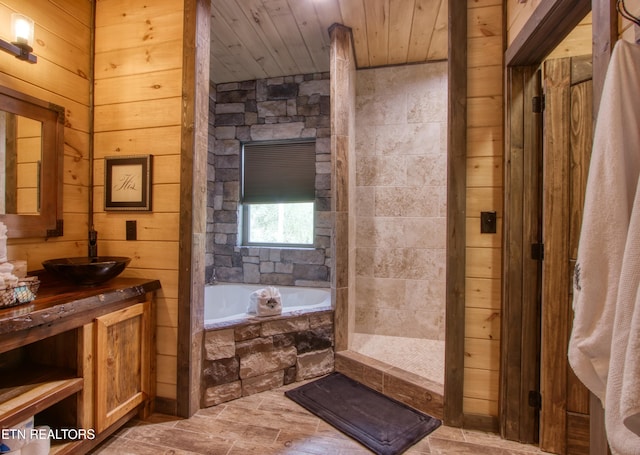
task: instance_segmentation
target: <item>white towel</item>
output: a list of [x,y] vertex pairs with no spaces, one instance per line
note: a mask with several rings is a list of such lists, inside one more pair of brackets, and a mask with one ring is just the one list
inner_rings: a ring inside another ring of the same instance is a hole
[[625,246],[615,310],[615,317],[611,347],[611,358],[605,400],[605,422],[608,438],[614,454],[640,454],[640,436],[625,425],[625,412],[636,412],[640,406],[640,377],[637,373],[640,369],[640,350],[634,349],[630,337],[640,330],[640,326],[633,327],[632,323],[640,309],[636,310],[636,306],[640,281],[640,186],[638,184]]
[[620,414],[620,402],[622,390],[622,375],[628,344],[622,338],[629,333],[630,320],[628,316],[629,295],[633,293],[633,306],[640,277],[633,268],[640,258],[632,258],[636,236],[629,237],[630,225],[640,226],[640,200],[636,200],[637,183],[640,172],[640,105],[637,101],[640,87],[640,46],[619,40],[614,49],[606,77],[597,121],[585,199],[585,204],[574,279],[574,305],[575,316],[569,346],[569,361],[578,378],[604,403],[607,434],[613,452],[617,454],[640,454],[640,438],[623,426]]
[[250,294],[250,299],[247,311],[247,313],[254,314],[258,316],[272,316],[282,314],[282,302],[280,293],[277,288],[269,286],[255,291]]
[[620,401],[621,408],[620,412],[625,426],[637,435],[640,435],[640,360],[639,356],[640,350],[640,292],[636,296],[629,336],[624,365],[624,371],[622,379],[622,389]]
[[[614,337],[612,343],[612,357],[607,395],[611,397],[611,406],[619,405],[619,409],[611,410],[614,416],[618,414],[627,428],[640,436],[640,278],[640,182],[639,182],[626,245],[619,290],[614,329]],[[635,439],[638,445],[636,453],[640,453],[640,439]]]

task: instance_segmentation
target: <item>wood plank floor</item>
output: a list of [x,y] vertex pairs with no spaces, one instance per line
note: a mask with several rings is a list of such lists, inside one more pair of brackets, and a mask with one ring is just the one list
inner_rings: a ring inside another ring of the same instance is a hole
[[[283,391],[302,385],[298,383],[250,396],[198,411],[193,417],[186,419],[156,414],[146,421],[133,421],[99,446],[91,453],[103,455],[156,455],[160,454],[185,455],[203,454],[212,455],[271,455],[280,454],[295,455],[364,455],[372,453],[360,444],[347,437],[284,396]],[[404,453],[411,455],[465,455],[526,455],[543,453],[536,446],[523,445],[501,439],[496,435],[442,426]]]

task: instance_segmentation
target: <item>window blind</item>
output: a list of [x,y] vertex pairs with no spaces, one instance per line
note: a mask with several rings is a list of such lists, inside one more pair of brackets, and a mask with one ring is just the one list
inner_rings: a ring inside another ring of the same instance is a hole
[[295,142],[248,143],[243,146],[242,203],[256,203],[313,202],[315,198],[315,142],[311,141]]

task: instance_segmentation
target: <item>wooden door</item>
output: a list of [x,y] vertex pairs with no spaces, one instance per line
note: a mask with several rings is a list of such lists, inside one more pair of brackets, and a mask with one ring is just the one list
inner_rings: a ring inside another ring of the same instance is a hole
[[507,119],[507,146],[505,152],[505,190],[503,233],[503,296],[501,346],[500,411],[501,435],[506,439],[529,443],[537,443],[539,439],[539,415],[536,400],[539,391],[541,272],[541,258],[535,252],[542,239],[541,167],[542,163],[541,76],[537,65],[528,67],[508,67],[507,99],[509,115]]
[[99,433],[146,401],[149,395],[149,371],[150,359],[149,332],[149,302],[132,305],[123,309],[97,318],[95,325],[95,393],[96,401],[95,424]]
[[591,65],[591,58],[575,57],[563,59],[549,60],[544,63],[544,90],[545,98],[543,154],[543,232],[544,252],[542,298],[540,446],[542,450],[560,454],[589,454],[589,392],[577,379],[568,364],[567,352],[572,320],[572,271],[575,263],[587,174],[593,136]]

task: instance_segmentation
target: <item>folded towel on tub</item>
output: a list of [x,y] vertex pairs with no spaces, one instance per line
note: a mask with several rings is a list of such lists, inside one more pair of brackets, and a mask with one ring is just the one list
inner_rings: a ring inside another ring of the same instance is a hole
[[281,314],[282,310],[282,302],[280,293],[278,289],[272,286],[254,291],[250,295],[249,304],[247,312],[251,314],[255,314],[258,316],[272,316]]

